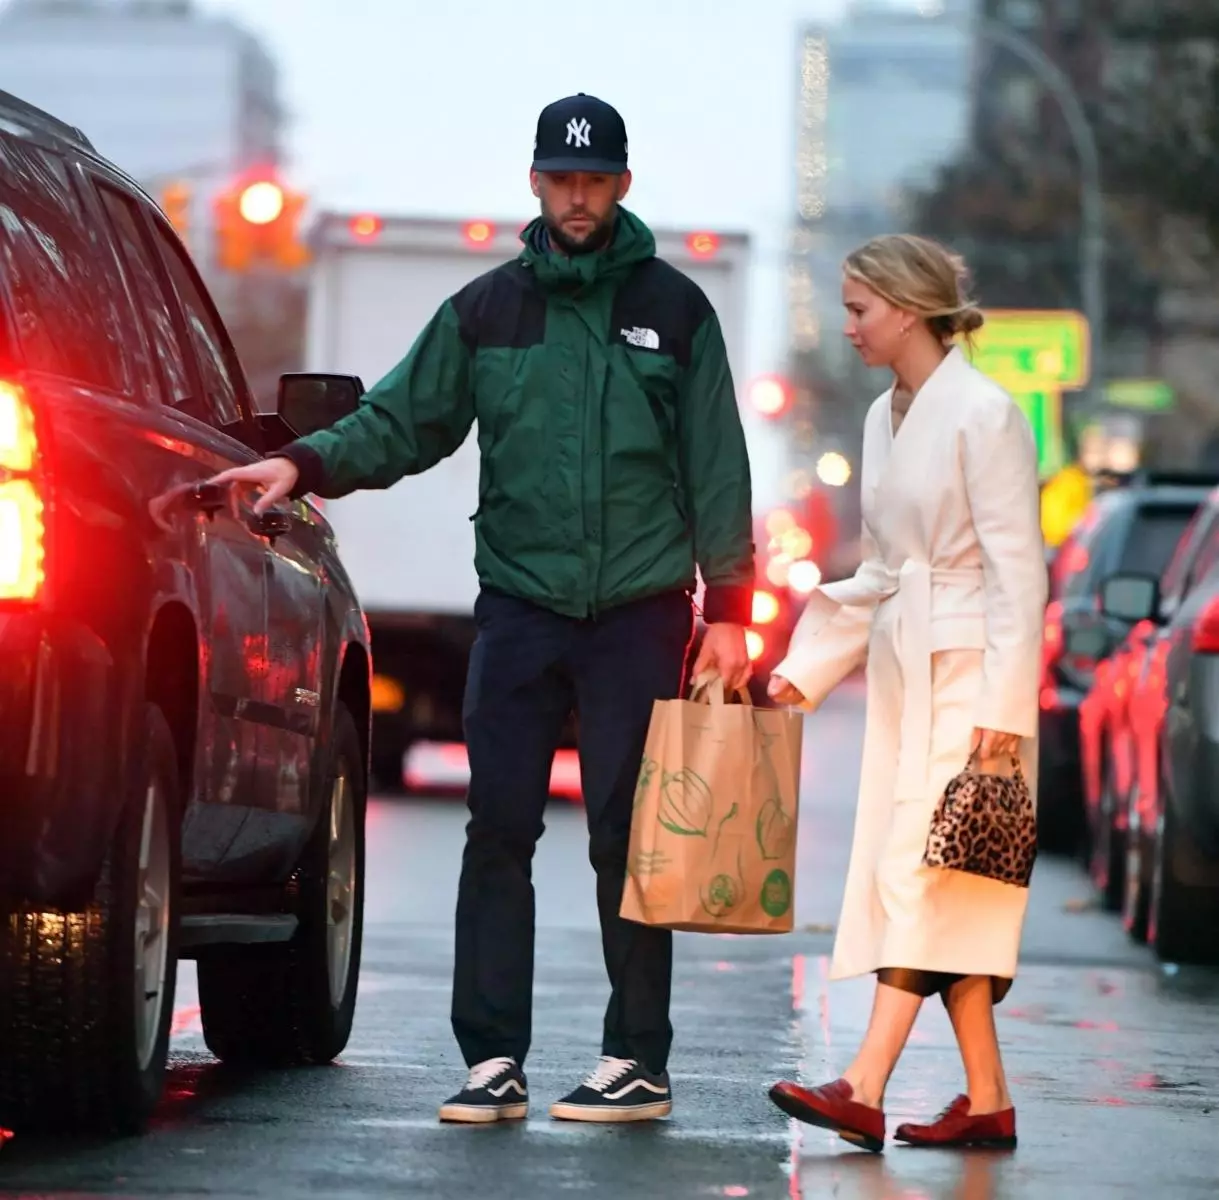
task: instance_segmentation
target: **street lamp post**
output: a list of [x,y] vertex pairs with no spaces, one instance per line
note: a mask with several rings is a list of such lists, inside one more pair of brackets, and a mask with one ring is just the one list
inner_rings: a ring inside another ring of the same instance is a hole
[[1030,39],[1001,23],[983,18],[976,22],[980,34],[1009,50],[1023,61],[1041,80],[1057,100],[1075,145],[1080,164],[1081,184],[1081,248],[1080,279],[1081,307],[1089,326],[1091,369],[1090,391],[1094,397],[1100,395],[1103,387],[1103,365],[1106,311],[1104,271],[1104,215],[1099,152],[1094,132],[1071,82],[1058,66]]

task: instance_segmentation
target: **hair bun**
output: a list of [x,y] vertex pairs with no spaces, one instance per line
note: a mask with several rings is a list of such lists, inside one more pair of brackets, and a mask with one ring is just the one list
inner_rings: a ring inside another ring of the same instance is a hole
[[953,322],[954,332],[958,333],[971,334],[984,326],[985,318],[981,310],[974,305],[970,304],[954,316]]

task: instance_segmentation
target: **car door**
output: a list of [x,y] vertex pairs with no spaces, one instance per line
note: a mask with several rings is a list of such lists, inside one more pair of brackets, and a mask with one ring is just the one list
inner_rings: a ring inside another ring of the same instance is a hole
[[243,398],[231,353],[216,317],[183,251],[163,226],[123,189],[95,176],[98,198],[113,232],[133,301],[140,313],[159,382],[159,406],[152,436],[167,463],[162,497],[178,497],[163,507],[160,519],[181,536],[182,553],[193,578],[200,622],[202,688],[198,728],[195,793],[188,798],[183,825],[183,867],[186,877],[224,878],[229,849],[258,798],[266,667],[266,542],[255,529],[250,499],[233,490],[199,489],[213,473],[258,457],[238,436],[243,427]]
[[283,531],[270,539],[267,584],[268,610],[268,702],[278,710],[278,748],[276,778],[271,792],[276,814],[298,818],[307,816],[311,784],[311,772],[322,709],[324,588],[321,562],[325,534],[322,516],[307,501],[284,502],[271,516],[284,521]]

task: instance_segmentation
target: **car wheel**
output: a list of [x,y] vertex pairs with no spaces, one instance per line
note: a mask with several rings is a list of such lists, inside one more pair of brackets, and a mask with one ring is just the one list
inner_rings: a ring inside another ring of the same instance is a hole
[[162,711],[150,704],[133,739],[134,767],[120,818],[88,909],[71,913],[20,911],[0,915],[0,1043],[4,1048],[0,1076],[0,1123],[14,1129],[141,1133],[162,1093],[176,985],[180,825],[178,768],[174,742]]
[[1118,799],[1115,794],[1114,772],[1109,752],[1106,748],[1102,758],[1099,804],[1088,841],[1089,849],[1088,863],[1090,875],[1099,895],[1102,907],[1107,911],[1116,912],[1121,910],[1126,871],[1124,838],[1117,828]]
[[287,944],[219,947],[201,954],[197,966],[203,1032],[207,1046],[221,1060],[235,1065],[278,1066],[328,1063],[346,1047],[353,1021],[362,948],[364,886],[366,789],[361,746],[353,718],[342,704],[336,708],[325,781],[326,809],[288,888],[287,900],[299,926]]

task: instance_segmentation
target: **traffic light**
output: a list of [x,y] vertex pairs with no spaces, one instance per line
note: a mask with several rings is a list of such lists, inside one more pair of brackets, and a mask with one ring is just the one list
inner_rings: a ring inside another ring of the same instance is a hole
[[296,270],[308,263],[310,254],[300,237],[300,220],[306,201],[304,195],[287,187],[271,173],[244,177],[216,199],[215,214],[216,256],[220,269],[238,273],[247,271],[256,265],[267,265],[286,271]]
[[188,186],[178,181],[167,185],[161,192],[159,205],[180,238],[187,239],[190,225],[189,219],[192,194]]

